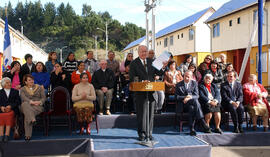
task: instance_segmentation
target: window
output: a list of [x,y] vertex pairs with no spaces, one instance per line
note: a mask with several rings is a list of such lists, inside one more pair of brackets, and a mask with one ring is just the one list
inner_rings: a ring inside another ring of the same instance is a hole
[[180,38],[179,34],[178,36],[178,40]]
[[[261,61],[262,68],[261,66],[262,70],[262,72],[267,72],[267,65],[268,67],[267,61],[268,55],[267,57],[267,52],[262,52]],[[258,72],[258,64],[259,60],[258,53],[256,53],[256,72]]]
[[173,45],[173,36],[170,36],[170,45]]
[[[253,13],[253,23],[255,23],[255,21],[258,17],[258,10],[254,10]],[[263,23],[264,25],[267,17],[267,11],[268,10],[264,9],[263,18]]]
[[189,29],[189,40],[193,40],[194,36],[194,30],[193,29]]
[[237,24],[240,24],[241,22],[241,18],[239,16],[237,19]]
[[130,53],[133,53],[133,49],[132,50],[131,48]]
[[232,24],[232,20],[229,21],[229,25],[231,28]]
[[220,25],[221,24],[217,23],[213,25],[213,37],[217,37],[220,36]]
[[164,41],[164,47],[167,47],[168,43],[168,38],[165,38]]
[[183,32],[181,35],[181,38],[183,38]]

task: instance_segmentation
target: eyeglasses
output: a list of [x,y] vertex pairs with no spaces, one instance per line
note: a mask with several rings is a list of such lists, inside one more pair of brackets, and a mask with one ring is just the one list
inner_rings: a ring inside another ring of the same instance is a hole
[[211,58],[206,58],[206,60],[211,60]]

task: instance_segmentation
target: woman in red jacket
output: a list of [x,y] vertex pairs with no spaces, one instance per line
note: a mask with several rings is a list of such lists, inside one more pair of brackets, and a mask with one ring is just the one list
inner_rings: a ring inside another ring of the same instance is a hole
[[79,83],[80,83],[80,77],[81,73],[86,73],[88,76],[88,82],[91,83],[91,77],[90,73],[86,70],[85,71],[85,66],[84,62],[80,62],[82,61],[78,62],[78,70],[72,72],[71,79],[73,85],[75,85]]
[[268,93],[266,89],[261,84],[257,83],[257,76],[253,74],[251,74],[248,79],[249,81],[248,83],[244,84],[243,88],[244,94],[244,100],[246,104],[247,106],[248,104],[249,114],[251,115],[253,123],[253,129],[256,130],[257,128],[257,118],[258,116],[262,116],[263,121],[264,131],[267,131],[268,129],[268,121],[270,108],[267,99]]

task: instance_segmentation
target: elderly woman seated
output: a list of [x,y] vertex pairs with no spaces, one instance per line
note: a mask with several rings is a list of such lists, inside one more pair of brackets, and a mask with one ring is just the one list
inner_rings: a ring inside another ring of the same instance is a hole
[[210,74],[206,74],[203,81],[199,86],[199,101],[201,105],[203,112],[205,116],[205,120],[208,126],[209,126],[209,124],[213,114],[214,114],[215,123],[216,129],[215,127],[214,132],[222,134],[222,130],[220,129],[221,113],[220,115],[221,102],[221,98],[220,93],[216,85],[212,83],[213,79],[213,76]]
[[267,100],[268,93],[266,90],[262,85],[257,82],[257,76],[253,74],[251,74],[248,79],[250,81],[249,82],[243,85],[244,96],[244,100],[246,104],[248,107],[249,113],[251,116],[253,124],[253,130],[256,130],[257,128],[257,118],[258,116],[262,116],[264,131],[267,131],[268,129],[269,110],[270,110],[269,104]]
[[40,85],[36,84],[34,84],[34,78],[32,75],[28,74],[26,74],[23,79],[25,86],[21,88],[21,99],[22,101],[21,110],[24,115],[24,121],[25,135],[25,139],[26,141],[30,141],[32,134],[32,128],[36,123],[36,117],[34,117],[42,112],[43,112],[43,105],[45,102],[46,98],[44,90]]
[[[5,77],[2,79],[1,86],[4,88],[0,90],[0,141],[6,142],[9,140],[10,130],[13,125],[14,125],[15,119],[15,111],[20,104],[20,101],[19,92],[11,87],[12,87],[11,79],[7,77]],[[5,128],[5,137],[4,134],[4,126]]]
[[94,89],[93,85],[88,82],[89,80],[89,75],[86,73],[81,73],[80,78],[80,83],[75,85],[72,92],[72,100],[74,103],[73,107],[74,107],[77,117],[77,121],[79,122],[80,126],[80,134],[83,134],[84,130],[84,126],[86,123],[87,127],[87,134],[90,134],[91,132],[90,125],[92,121],[92,117],[93,117],[92,113],[94,109],[94,106],[93,101],[97,100],[96,99],[95,89]]

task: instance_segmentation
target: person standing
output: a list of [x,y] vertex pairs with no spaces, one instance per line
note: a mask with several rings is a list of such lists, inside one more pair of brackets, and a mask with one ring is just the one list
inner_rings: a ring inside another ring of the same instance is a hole
[[192,136],[196,136],[195,125],[195,121],[198,120],[201,124],[205,133],[211,133],[211,131],[209,127],[207,125],[204,119],[204,116],[202,111],[201,106],[198,100],[199,96],[198,86],[197,82],[192,79],[193,72],[189,70],[185,72],[184,76],[184,80],[178,83],[175,88],[175,93],[178,104],[176,105],[180,105],[180,109],[187,110],[188,110],[189,116],[190,135]]
[[47,70],[47,71],[49,74],[49,75],[55,70],[54,67],[55,64],[59,62],[57,60],[57,56],[56,52],[50,52],[48,56],[48,60],[45,64],[45,66]]
[[[154,108],[155,104],[155,100],[153,96],[154,92],[134,92],[134,99],[136,106],[137,116],[138,126],[138,130],[139,141],[145,141],[153,140],[152,132],[153,128]],[[135,60],[131,61],[129,75],[131,83],[135,80],[146,82],[153,82],[156,74],[159,75],[163,75],[163,74],[168,63],[163,63],[163,69],[159,71],[152,66],[152,59],[147,58],[148,54],[148,49],[146,46],[142,45],[138,48],[138,56]],[[147,127],[147,115],[146,111],[149,106],[149,131],[148,133],[146,129]]]
[[189,54],[187,56],[186,54],[184,61],[184,62],[176,69],[180,71],[183,76],[186,71],[187,71],[190,64],[193,63],[193,56]]
[[30,74],[35,71],[35,65],[32,61],[32,57],[33,58],[31,54],[26,54],[24,58],[26,62],[26,63],[22,65],[21,69],[21,73],[22,77],[27,74]]

